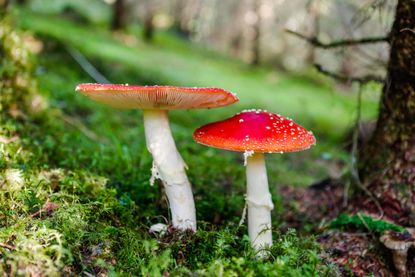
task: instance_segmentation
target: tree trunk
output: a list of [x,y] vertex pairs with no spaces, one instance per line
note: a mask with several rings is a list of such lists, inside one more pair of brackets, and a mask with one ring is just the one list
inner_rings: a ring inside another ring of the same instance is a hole
[[254,32],[254,36],[252,40],[252,56],[251,65],[255,66],[259,65],[260,61],[260,49],[261,29],[261,17],[260,10],[261,0],[254,0],[254,11],[256,15],[256,21],[253,25],[252,27]]
[[148,12],[145,17],[143,29],[143,39],[147,42],[152,42],[154,33],[154,29],[153,18],[154,17],[152,12]]
[[[319,31],[319,21],[321,0],[310,0],[307,5],[307,10],[309,21],[310,21],[308,26],[307,27],[307,32],[310,37],[318,37]],[[306,58],[306,64],[311,65],[315,64],[316,58],[316,48],[311,44],[306,44],[308,45],[306,51],[307,51]]]
[[180,1],[175,1],[175,6],[174,4],[172,13],[173,17],[173,28],[178,34],[184,38],[189,39],[191,34],[191,29],[190,31],[189,26],[188,19],[185,13],[185,5],[189,5],[188,1],[178,0]]
[[[384,86],[380,106],[380,111],[375,132],[371,140],[361,151],[360,171],[363,183],[378,201],[382,208],[385,216],[402,225],[415,225],[415,219],[415,0],[399,0],[396,10],[395,19],[391,32],[391,43],[390,58],[388,68],[387,80]],[[353,201],[360,208],[375,212],[377,211],[374,201],[367,196],[362,194]]]
[[116,0],[114,4],[113,5],[113,11],[111,27],[112,30],[119,30],[124,29],[125,25],[125,1],[123,0]]
[[0,0],[0,15],[2,15],[6,14],[9,4],[9,0]]
[[261,15],[260,11],[261,5],[261,0],[253,0],[252,7],[252,11],[255,15],[255,20],[249,24],[253,24],[248,28],[252,28],[253,36],[251,42],[251,58],[250,63],[253,67],[259,65],[261,57]]

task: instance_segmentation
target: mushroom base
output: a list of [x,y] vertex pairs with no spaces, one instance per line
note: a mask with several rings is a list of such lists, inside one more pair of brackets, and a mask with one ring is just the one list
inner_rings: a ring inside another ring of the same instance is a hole
[[246,172],[247,178],[247,193],[246,200],[248,207],[248,231],[253,247],[259,251],[257,256],[266,256],[266,253],[263,249],[272,245],[271,216],[271,211],[273,208],[273,204],[271,199],[271,195],[269,191],[265,162],[263,153],[255,153],[247,158]]
[[193,195],[190,183],[185,172],[185,164],[182,158],[178,152],[172,136],[168,121],[167,111],[159,110],[144,110],[144,124],[147,147],[149,151],[153,156],[154,164],[158,173],[156,177],[161,179],[170,205],[173,227],[182,230],[191,230],[196,231],[196,216]]

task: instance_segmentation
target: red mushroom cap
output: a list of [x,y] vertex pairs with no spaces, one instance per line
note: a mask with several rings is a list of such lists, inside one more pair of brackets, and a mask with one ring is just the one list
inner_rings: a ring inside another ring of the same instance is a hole
[[186,109],[211,108],[229,105],[238,101],[238,97],[234,94],[221,88],[198,88],[186,87],[164,86],[133,86],[121,84],[81,84],[77,86],[76,90],[96,101],[114,107],[132,109],[162,109],[166,110],[177,109]]
[[237,114],[230,118],[220,121],[208,124],[199,128],[194,132],[193,137],[196,141],[202,144],[228,150],[235,151],[274,152],[293,152],[307,149],[314,145],[316,141],[313,134],[291,120],[280,115],[260,110],[248,110]]

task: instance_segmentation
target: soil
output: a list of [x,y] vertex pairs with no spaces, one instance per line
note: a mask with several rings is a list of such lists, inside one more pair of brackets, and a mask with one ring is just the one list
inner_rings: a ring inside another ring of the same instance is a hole
[[[310,230],[316,233],[318,241],[324,250],[324,258],[338,266],[343,276],[367,276],[371,274],[375,276],[397,276],[393,265],[391,252],[380,243],[378,235],[360,230],[330,230],[327,226],[329,222],[343,212],[358,212],[358,206],[351,209],[349,203],[348,208],[344,208],[344,184],[338,180],[326,179],[307,188],[282,187],[280,191],[283,201],[283,208],[286,212],[282,221],[288,222],[285,228],[295,228],[300,232],[305,231],[310,232]],[[415,251],[413,248],[409,253],[407,266],[409,271],[415,270]],[[306,225],[307,230],[304,229]]]

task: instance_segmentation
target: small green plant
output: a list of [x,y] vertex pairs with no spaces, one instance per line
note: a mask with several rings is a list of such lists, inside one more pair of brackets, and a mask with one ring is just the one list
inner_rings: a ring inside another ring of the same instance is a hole
[[401,226],[378,219],[374,219],[373,217],[360,213],[353,215],[341,214],[329,224],[329,228],[337,228],[346,227],[346,226],[369,231],[375,233],[380,234],[388,230],[399,232],[403,232],[406,230]]

